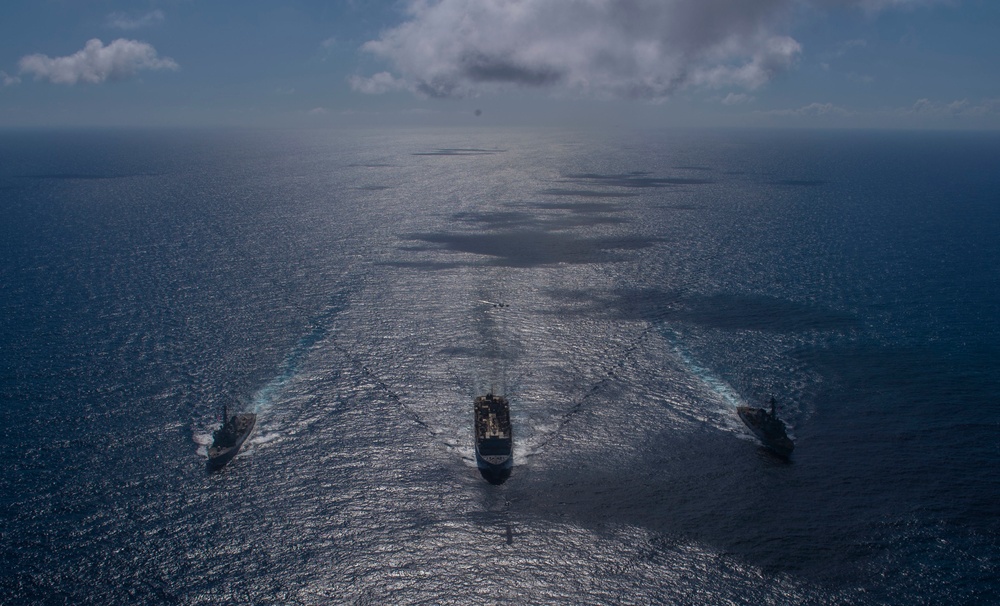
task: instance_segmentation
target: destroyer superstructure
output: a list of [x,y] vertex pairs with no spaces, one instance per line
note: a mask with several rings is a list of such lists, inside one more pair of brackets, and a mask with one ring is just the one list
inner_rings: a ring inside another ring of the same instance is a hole
[[787,435],[784,423],[776,416],[776,403],[773,397],[769,401],[770,410],[747,406],[741,406],[737,408],[738,415],[747,426],[763,443],[766,447],[782,457],[788,457],[794,449],[794,443]]
[[255,427],[256,417],[255,413],[240,413],[229,416],[227,407],[223,407],[223,425],[213,433],[213,442],[208,451],[208,470],[216,470],[221,468],[234,458]]

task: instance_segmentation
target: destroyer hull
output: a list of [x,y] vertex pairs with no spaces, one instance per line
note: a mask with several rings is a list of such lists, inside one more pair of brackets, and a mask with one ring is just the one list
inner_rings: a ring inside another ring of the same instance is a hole
[[232,446],[220,447],[214,446],[210,447],[208,452],[209,456],[207,466],[209,471],[215,471],[222,468],[232,460],[238,453],[247,439],[252,435],[256,424],[256,415],[247,414],[249,426],[241,433],[239,437]]
[[[786,457],[790,456],[794,448],[794,444],[787,436],[782,425],[779,429],[769,427],[766,423],[765,416],[769,416],[764,410],[750,407],[742,406],[737,409],[738,414],[743,422],[762,443],[766,447],[779,456]],[[774,420],[770,423],[780,423],[780,421]]]

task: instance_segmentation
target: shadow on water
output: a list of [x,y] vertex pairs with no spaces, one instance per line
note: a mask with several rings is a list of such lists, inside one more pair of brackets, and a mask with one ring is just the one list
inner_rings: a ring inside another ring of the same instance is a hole
[[613,225],[627,222],[619,217],[601,216],[595,214],[611,212],[597,207],[583,204],[573,208],[569,205],[556,205],[549,207],[537,206],[537,208],[551,210],[568,210],[572,213],[568,215],[541,215],[519,211],[475,212],[464,212],[453,215],[454,220],[480,230],[523,229],[542,229],[548,231],[555,231],[593,227],[600,225]]
[[609,192],[591,189],[548,188],[540,191],[538,194],[552,196],[582,197],[605,198],[626,198],[637,197],[639,194],[631,192]]
[[137,177],[142,177],[161,176],[156,173],[130,173],[126,174],[118,173],[52,173],[50,174],[39,174],[19,175],[15,176],[16,179],[33,180],[37,181],[52,180],[99,180],[122,179]]
[[580,290],[554,290],[549,293],[552,298],[566,303],[568,308],[553,312],[562,315],[595,315],[630,321],[654,321],[685,322],[718,329],[739,330],[756,330],[781,333],[789,333],[807,330],[844,330],[858,326],[858,319],[850,314],[821,306],[807,304],[765,295],[722,293],[706,295],[656,289],[624,289],[603,294]]
[[468,156],[491,155],[505,152],[507,150],[499,149],[465,148],[440,148],[435,150],[426,152],[416,152],[410,155],[419,156]]
[[784,179],[770,182],[769,185],[787,186],[810,187],[815,187],[824,185],[828,183],[828,181],[822,180],[792,179]]
[[712,179],[680,177],[651,177],[649,172],[641,171],[619,174],[581,173],[566,175],[566,179],[572,182],[578,182],[626,188],[660,188],[678,185],[700,185],[714,183]]
[[[883,575],[901,570],[893,559],[900,551],[929,549],[946,561],[961,559],[988,561],[999,549],[988,537],[997,537],[999,480],[982,476],[995,459],[996,408],[986,405],[999,389],[996,348],[962,348],[952,355],[929,359],[925,349],[854,343],[800,348],[796,353],[823,377],[814,400],[817,412],[808,425],[798,428],[799,447],[789,460],[774,455],[755,441],[734,439],[732,432],[700,424],[697,431],[680,432],[661,421],[654,403],[621,414],[646,416],[647,433],[618,440],[605,427],[574,423],[547,448],[545,459],[525,468],[509,486],[521,512],[564,522],[568,520],[598,531],[622,525],[649,529],[652,554],[669,553],[676,545],[700,544],[757,567],[843,588],[867,582],[904,589],[911,597],[941,582],[971,583],[967,574],[927,561],[924,574],[886,584]],[[736,295],[696,295],[651,289],[607,293],[599,298],[580,290],[553,291],[551,296],[566,303],[565,314],[595,314],[625,320],[684,321],[730,330],[753,329],[776,332],[854,328],[859,320],[846,313],[771,297]],[[607,390],[597,393],[587,408],[612,415],[617,395]],[[987,579],[995,567],[984,564],[974,571]],[[917,510],[933,510],[932,519],[920,520]]]
[[704,207],[696,205],[690,204],[670,204],[666,205],[660,205],[655,207],[660,209],[667,210],[690,211],[703,209]]
[[497,472],[484,468],[480,467],[479,471],[483,478],[489,483],[493,485],[502,485],[512,476],[512,469],[507,469]]
[[[521,514],[575,523],[598,532],[623,526],[643,528],[652,533],[648,539],[653,554],[669,553],[675,545],[693,544],[764,569],[783,572],[823,582],[857,578],[857,563],[871,557],[875,549],[855,527],[844,528],[841,510],[824,493],[801,489],[815,470],[777,458],[746,440],[735,440],[726,432],[714,431],[685,434],[669,431],[647,437],[638,458],[624,458],[612,449],[581,451],[576,458],[564,457],[542,469],[529,469],[508,486]],[[840,481],[850,477],[843,468]]]
[[[638,236],[604,237],[584,237],[558,232],[554,233],[537,229],[524,229],[493,233],[467,234],[442,232],[408,235],[407,239],[433,245],[423,249],[415,247],[411,250],[440,250],[457,253],[468,253],[490,258],[487,264],[511,267],[533,267],[557,264],[586,264],[615,262],[625,259],[617,253],[648,248],[661,241],[657,238]],[[470,262],[466,265],[479,265],[479,262]]]
[[565,210],[574,213],[580,213],[584,214],[595,213],[610,213],[619,211],[623,208],[617,204],[597,202],[581,202],[577,203],[563,202],[561,203],[537,203],[531,204],[532,207],[544,210]]

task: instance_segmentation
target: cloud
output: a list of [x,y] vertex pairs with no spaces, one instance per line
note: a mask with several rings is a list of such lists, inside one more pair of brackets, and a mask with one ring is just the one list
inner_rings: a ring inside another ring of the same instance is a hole
[[1000,113],[1000,99],[987,99],[975,104],[966,99],[956,100],[949,103],[934,102],[926,98],[921,98],[910,107],[900,108],[894,111],[899,115],[916,116],[952,116],[956,117],[971,116],[981,117]]
[[829,117],[838,116],[842,117],[852,115],[852,112],[831,103],[821,103],[815,102],[796,109],[784,109],[763,111],[758,113],[773,116],[798,117]]
[[10,86],[15,85],[20,83],[20,78],[15,76],[11,76],[4,71],[0,71],[0,79],[4,86]]
[[820,0],[819,4],[836,7],[841,6],[853,8],[858,8],[870,14],[878,13],[885,10],[899,8],[914,8],[936,4],[954,4],[956,0]]
[[802,50],[798,42],[776,32],[777,26],[795,5],[795,0],[539,0],[408,0],[408,20],[364,45],[362,49],[387,61],[407,85],[354,87],[363,92],[381,92],[406,88],[430,97],[461,97],[506,88],[556,88],[591,96],[661,99],[687,87],[717,88],[731,85],[753,90],[794,65]]
[[323,107],[316,107],[311,109],[306,112],[308,115],[319,116],[328,114],[328,110]]
[[36,80],[47,80],[52,83],[73,85],[78,82],[99,83],[109,80],[124,80],[132,77],[142,70],[180,69],[178,64],[169,58],[159,58],[155,49],[149,44],[133,40],[118,39],[105,46],[100,40],[95,38],[87,42],[83,49],[69,56],[52,58],[42,54],[29,55],[22,58],[19,63],[20,72],[34,74]]
[[354,75],[349,80],[351,88],[356,91],[368,94],[379,94],[392,91],[405,90],[412,88],[406,80],[397,78],[388,72],[380,72],[369,78]]
[[754,100],[754,97],[743,93],[734,93],[730,92],[726,97],[721,100],[721,103],[725,105],[736,105],[750,102]]
[[[556,90],[585,96],[663,100],[683,89],[759,88],[796,65],[802,53],[801,45],[785,31],[803,7],[873,14],[890,9],[917,7],[951,0],[404,0],[406,20],[363,45],[361,49],[386,61],[391,70],[369,78],[358,76],[350,81],[355,91],[375,94],[406,89],[428,97],[470,97],[486,92],[515,88]],[[864,40],[850,40],[840,52],[864,45]]]
[[140,16],[135,17],[119,12],[112,13],[107,18],[107,23],[109,27],[125,30],[132,30],[152,26],[160,23],[165,20],[165,15],[162,10],[156,9]]

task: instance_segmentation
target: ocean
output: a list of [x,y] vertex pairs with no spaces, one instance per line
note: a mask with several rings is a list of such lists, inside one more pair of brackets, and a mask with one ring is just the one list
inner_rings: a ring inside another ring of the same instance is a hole
[[[3,131],[0,142],[0,603],[15,604],[996,604],[1000,600],[1000,136],[995,133],[722,130],[718,131],[455,129],[302,131]],[[472,399],[491,390],[510,399],[516,464],[507,483],[492,486],[477,472],[472,441]],[[206,472],[206,452],[223,407],[258,413],[257,431],[239,456],[219,473]],[[797,448],[788,460],[773,455],[742,425],[735,407],[762,404],[773,395]]]

